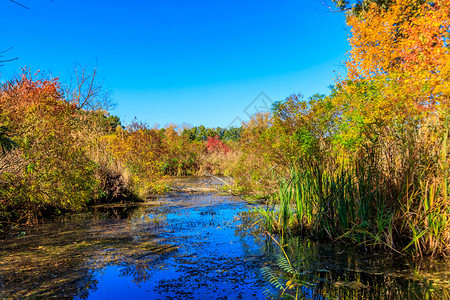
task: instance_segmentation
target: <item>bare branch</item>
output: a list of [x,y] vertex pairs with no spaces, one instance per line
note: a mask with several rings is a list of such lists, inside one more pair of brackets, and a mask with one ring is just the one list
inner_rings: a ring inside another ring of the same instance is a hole
[[9,48],[0,52],[0,55],[14,48],[12,47]]
[[[26,9],[30,9],[30,7],[26,6],[23,4],[17,1],[13,0],[7,0],[21,7]],[[49,0],[53,3],[55,3],[54,0]]]
[[[0,59],[0,66],[3,66],[3,64],[1,64],[1,63],[13,61],[18,59],[18,57],[14,57],[16,58],[8,59]],[[3,56],[2,54],[12,49],[14,47],[11,47],[7,49],[0,52],[0,57],[4,57]]]
[[77,108],[91,111],[102,110],[106,111],[112,109],[114,106],[108,92],[103,89],[103,83],[98,83],[97,73],[97,69],[95,66],[89,74],[86,70],[86,67],[81,67],[78,63],[74,69],[73,73],[69,75],[70,77],[70,81],[65,92],[67,101],[77,107]]
[[11,2],[22,7],[26,9],[30,9],[30,8],[18,2],[13,0],[8,0]]
[[[323,6],[325,6],[329,11],[330,12],[334,13],[338,12],[342,12],[349,11],[353,9],[353,7],[349,6],[344,6],[343,4],[340,6],[335,2],[339,2],[335,0],[333,0],[331,1],[336,3],[330,5],[329,1],[325,0],[322,0],[321,2]],[[337,7],[337,11],[336,9]]]

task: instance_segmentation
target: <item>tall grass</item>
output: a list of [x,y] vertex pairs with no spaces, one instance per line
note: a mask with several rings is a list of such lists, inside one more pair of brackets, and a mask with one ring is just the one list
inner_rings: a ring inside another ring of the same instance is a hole
[[280,179],[278,192],[274,193],[267,207],[259,210],[269,231],[291,234],[301,234],[316,238],[339,240],[371,247],[381,247],[401,253],[411,252],[418,256],[429,255],[444,255],[450,252],[450,202],[447,195],[448,183],[448,118],[443,122],[435,122],[419,128],[414,135],[407,136],[389,148],[379,144],[365,150],[359,158],[334,168],[318,164],[291,168],[288,176]]
[[[367,174],[355,171],[341,169],[334,172],[319,172],[314,169],[291,169],[289,180],[281,179],[279,192],[272,197],[270,207],[262,212],[269,227],[272,231],[283,231],[287,233],[298,233],[320,238],[345,239],[358,243],[369,244],[385,244],[392,247],[392,215],[385,204],[385,197],[379,192],[373,184],[374,179]],[[363,176],[366,180],[357,180]]]

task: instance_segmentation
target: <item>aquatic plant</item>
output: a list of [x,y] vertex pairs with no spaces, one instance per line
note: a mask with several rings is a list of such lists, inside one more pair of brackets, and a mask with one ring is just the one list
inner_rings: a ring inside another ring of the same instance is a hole
[[[387,261],[383,262],[383,258],[378,257],[380,268],[368,267],[361,263],[361,253],[355,253],[346,249],[339,251],[330,245],[317,246],[310,241],[297,238],[289,239],[282,236],[277,236],[268,234],[267,243],[273,244],[275,248],[270,251],[275,253],[275,263],[261,268],[262,275],[271,285],[273,289],[266,289],[264,293],[268,299],[314,299],[318,298],[335,299],[382,299],[386,298],[401,299],[430,299],[439,298],[446,299],[450,296],[447,283],[442,280],[445,276],[428,277],[426,272],[419,270],[412,270],[399,276],[386,265]],[[327,248],[332,248],[325,254]],[[340,259],[341,254],[345,257]]]

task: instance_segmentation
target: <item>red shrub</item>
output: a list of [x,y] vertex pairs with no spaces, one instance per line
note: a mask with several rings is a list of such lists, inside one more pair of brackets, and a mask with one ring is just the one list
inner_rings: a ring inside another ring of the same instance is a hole
[[224,143],[220,140],[218,136],[214,136],[216,137],[209,137],[207,138],[206,147],[208,152],[211,153],[220,153],[218,152],[228,153],[230,150],[230,148]]

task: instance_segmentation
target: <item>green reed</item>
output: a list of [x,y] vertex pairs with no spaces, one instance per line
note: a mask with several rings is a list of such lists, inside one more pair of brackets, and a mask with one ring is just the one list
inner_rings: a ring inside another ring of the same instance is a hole
[[393,247],[392,227],[393,215],[390,208],[386,203],[386,197],[376,188],[377,177],[368,171],[363,169],[352,171],[341,169],[334,172],[327,172],[315,169],[291,169],[289,180],[284,179],[280,181],[279,191],[272,197],[270,205],[264,209],[258,209],[271,232],[295,233],[304,234],[318,238],[328,238],[334,240],[340,239],[368,245],[381,245],[389,247]]

